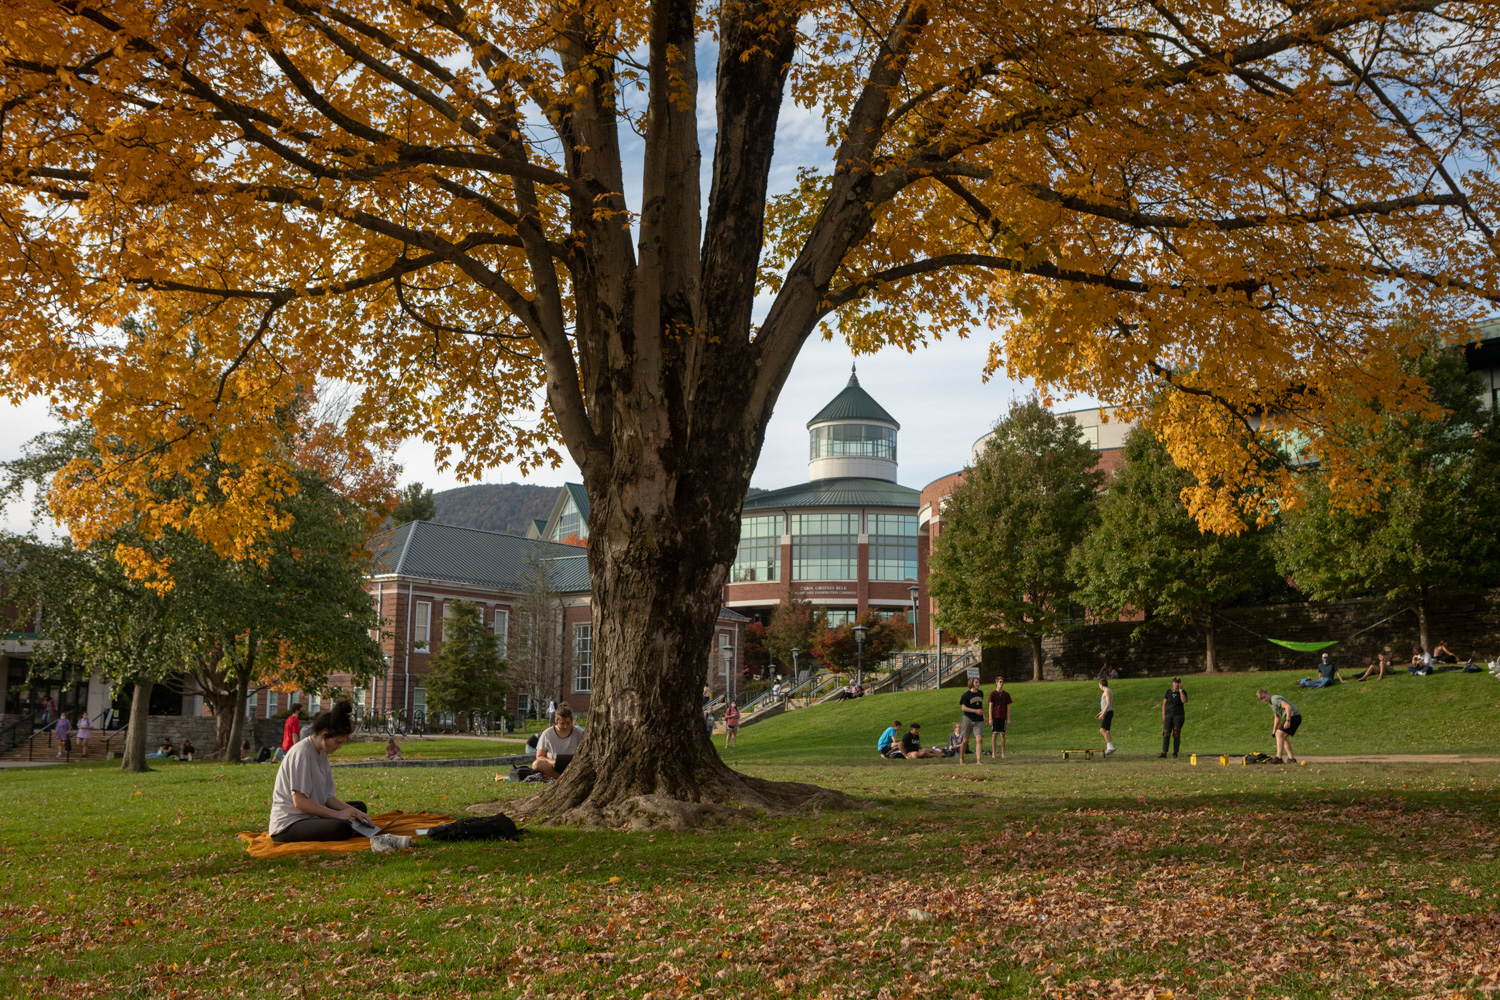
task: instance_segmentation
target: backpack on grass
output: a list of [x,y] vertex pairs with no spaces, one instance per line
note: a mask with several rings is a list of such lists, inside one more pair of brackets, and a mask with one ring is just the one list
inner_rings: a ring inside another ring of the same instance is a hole
[[524,832],[507,816],[501,812],[491,816],[479,817],[467,817],[431,829],[427,835],[431,840],[449,842],[497,840],[519,841]]

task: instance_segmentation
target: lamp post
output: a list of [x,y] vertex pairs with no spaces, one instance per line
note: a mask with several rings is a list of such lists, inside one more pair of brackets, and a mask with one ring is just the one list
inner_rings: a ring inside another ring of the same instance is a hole
[[[801,651],[799,647],[792,647],[790,650],[794,662],[793,679],[793,684],[800,683],[800,669],[798,661],[798,656]],[[811,703],[811,686],[809,683],[808,701],[809,707]]]
[[939,689],[941,684],[942,662],[942,632],[941,628],[935,628],[936,646],[936,667],[934,689]]
[[[908,587],[911,598],[912,606],[912,617],[911,621],[912,631],[912,650],[919,649],[918,634],[919,612],[919,588],[916,584]],[[895,690],[899,691],[901,683],[901,671],[898,669],[895,680]]]
[[862,689],[862,659],[863,649],[868,628],[862,625],[856,625],[852,630],[856,640],[857,646],[857,668],[856,685]]
[[729,703],[733,700],[733,693],[731,685],[731,666],[733,654],[733,648],[726,645],[720,648],[721,654],[723,659],[726,685],[725,689],[726,711]]

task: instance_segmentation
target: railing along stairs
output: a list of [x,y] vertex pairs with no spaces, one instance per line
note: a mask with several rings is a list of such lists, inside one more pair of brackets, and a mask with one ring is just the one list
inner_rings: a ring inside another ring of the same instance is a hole
[[70,747],[61,747],[55,737],[55,719],[42,726],[37,721],[37,711],[23,719],[15,720],[0,731],[0,759],[11,761],[55,761],[60,754],[65,763],[108,759],[108,754],[122,752],[129,724],[113,730],[106,727],[114,720],[114,709],[105,709],[95,717],[91,717],[92,731],[90,738],[81,748],[75,734]]

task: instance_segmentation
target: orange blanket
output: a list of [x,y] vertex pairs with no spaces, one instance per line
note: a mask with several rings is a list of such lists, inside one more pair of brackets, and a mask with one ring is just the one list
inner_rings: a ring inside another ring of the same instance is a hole
[[[344,853],[370,850],[369,838],[359,837],[338,841],[275,843],[267,832],[252,833],[240,832],[238,836],[247,843],[247,851],[254,858],[274,858],[326,853]],[[398,810],[372,816],[371,821],[385,833],[411,836],[419,829],[424,829],[451,822],[451,817],[445,814],[422,812],[406,813]]]

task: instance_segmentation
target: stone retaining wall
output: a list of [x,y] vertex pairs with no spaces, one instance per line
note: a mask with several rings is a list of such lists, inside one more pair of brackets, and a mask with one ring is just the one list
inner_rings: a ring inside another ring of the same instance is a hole
[[[1225,672],[1313,669],[1319,654],[1294,652],[1266,641],[1262,636],[1295,641],[1341,640],[1327,651],[1342,670],[1363,669],[1383,650],[1390,652],[1396,665],[1403,670],[1418,639],[1416,613],[1376,598],[1341,602],[1315,602],[1225,610],[1216,621],[1216,647],[1219,669]],[[1105,661],[1122,676],[1162,676],[1201,672],[1204,667],[1204,639],[1200,630],[1153,624],[1138,638],[1132,636],[1139,622],[1110,622],[1086,626],[1044,643],[1046,680],[1095,676]],[[1500,657],[1500,589],[1482,592],[1439,594],[1431,599],[1429,628],[1432,642],[1444,641],[1461,659],[1473,655],[1477,661]],[[1030,648],[997,647],[984,650],[984,677],[1003,671],[1007,679],[1026,680],[1032,676]]]
[[[215,726],[216,720],[212,717],[166,716],[150,716],[148,725],[147,752],[154,752],[164,738],[170,739],[174,746],[180,746],[185,737],[194,744],[197,755],[208,756],[216,752]],[[279,747],[282,741],[285,719],[253,719],[253,734],[248,726],[244,735],[252,743],[252,753],[264,745]]]

